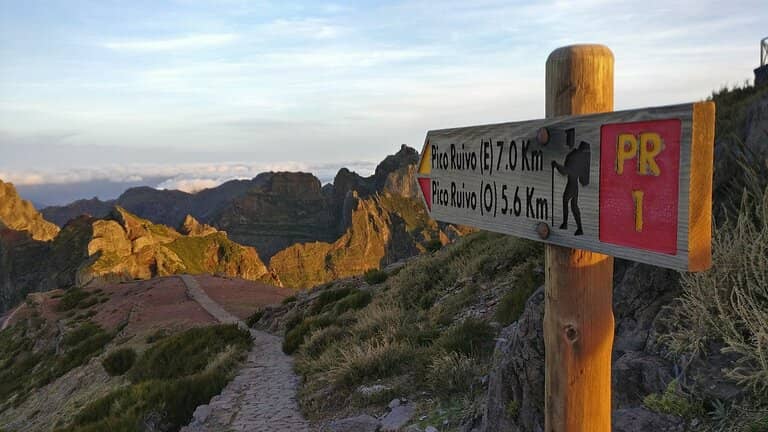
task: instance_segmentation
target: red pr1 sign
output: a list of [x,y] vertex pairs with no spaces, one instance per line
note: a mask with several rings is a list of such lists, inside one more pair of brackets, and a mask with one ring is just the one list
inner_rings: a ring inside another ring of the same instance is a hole
[[428,131],[417,176],[426,207],[432,217],[440,221],[461,224],[573,248],[586,249],[618,257],[686,271],[704,270],[711,265],[711,203],[714,130],[714,102],[706,102],[665,107]]
[[678,205],[681,123],[679,119],[645,122],[622,123],[603,125],[601,129],[599,209],[599,238],[602,242],[676,255],[678,223]]

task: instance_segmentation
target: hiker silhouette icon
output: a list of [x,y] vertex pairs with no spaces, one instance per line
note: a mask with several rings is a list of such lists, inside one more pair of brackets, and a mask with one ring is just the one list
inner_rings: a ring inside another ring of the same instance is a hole
[[[579,184],[586,187],[589,183],[590,171],[590,144],[582,140],[578,147],[567,154],[563,163],[561,164],[553,160],[551,164],[553,169],[553,179],[555,169],[561,176],[567,176],[567,183],[563,193],[562,201],[563,203],[563,221],[559,228],[564,229],[568,229],[569,209],[569,204],[575,220],[577,227],[574,235],[583,235],[583,230],[581,218],[581,214],[578,204]],[[573,129],[566,130],[566,140],[569,148],[574,148],[575,135]]]

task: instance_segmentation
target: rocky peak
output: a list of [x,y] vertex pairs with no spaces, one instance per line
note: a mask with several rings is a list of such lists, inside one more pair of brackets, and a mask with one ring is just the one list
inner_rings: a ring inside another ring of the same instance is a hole
[[24,231],[29,232],[33,239],[41,241],[48,241],[53,239],[59,232],[59,228],[55,225],[45,220],[29,201],[24,200],[19,197],[13,184],[4,182],[0,179],[0,220],[7,228],[19,231]]
[[218,230],[211,226],[206,224],[201,223],[191,215],[187,215],[182,225],[178,231],[183,234],[194,237],[202,237],[218,232]]
[[381,190],[385,185],[390,174],[401,171],[409,166],[416,165],[419,161],[419,154],[415,149],[403,144],[398,152],[393,155],[387,156],[377,167],[374,174],[377,189]]
[[296,197],[300,197],[304,196],[313,197],[319,196],[321,192],[321,185],[320,180],[311,173],[297,172],[274,172],[264,184],[259,188],[264,192],[279,195],[286,195]]

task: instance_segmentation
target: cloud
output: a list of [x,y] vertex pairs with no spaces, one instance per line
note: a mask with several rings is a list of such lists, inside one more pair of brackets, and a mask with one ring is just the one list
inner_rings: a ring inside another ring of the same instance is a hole
[[302,19],[278,19],[264,25],[259,28],[258,35],[265,37],[296,37],[322,40],[333,39],[343,34],[343,28],[332,24],[324,19],[314,18],[306,18]]
[[229,180],[240,179],[250,179],[263,172],[274,171],[298,171],[314,173],[323,183],[331,182],[340,168],[346,167],[363,175],[370,175],[374,170],[377,163],[370,161],[348,161],[344,162],[324,162],[312,163],[290,162],[262,163],[241,163],[237,162],[208,164],[200,163],[177,164],[173,165],[143,164],[110,165],[88,168],[76,168],[58,171],[14,171],[10,170],[0,171],[0,179],[11,182],[19,186],[35,186],[57,184],[70,184],[101,181],[115,183],[141,183],[161,189],[177,189],[189,192],[195,192],[202,189],[214,187]]
[[118,51],[150,52],[174,50],[206,48],[230,43],[237,39],[236,35],[229,33],[223,33],[219,34],[212,33],[204,34],[188,35],[170,38],[158,39],[140,39],[106,42],[101,45],[106,48]]
[[158,189],[174,189],[190,193],[194,193],[206,189],[212,188],[232,179],[222,179],[200,178],[175,178],[164,181],[157,186]]

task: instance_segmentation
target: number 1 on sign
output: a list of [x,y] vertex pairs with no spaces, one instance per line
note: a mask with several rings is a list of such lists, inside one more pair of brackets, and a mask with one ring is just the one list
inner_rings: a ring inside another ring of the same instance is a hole
[[632,193],[634,201],[635,211],[635,229],[637,232],[641,232],[643,228],[643,196],[644,194],[642,190],[634,190]]

